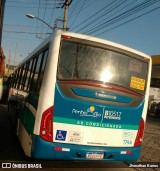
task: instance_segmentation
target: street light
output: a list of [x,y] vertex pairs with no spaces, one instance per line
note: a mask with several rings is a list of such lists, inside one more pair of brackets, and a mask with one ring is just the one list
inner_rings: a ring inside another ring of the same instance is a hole
[[32,19],[36,18],[36,19],[41,21],[47,25],[48,27],[54,31],[54,28],[53,28],[47,23],[43,20],[31,14],[26,14],[27,17]]

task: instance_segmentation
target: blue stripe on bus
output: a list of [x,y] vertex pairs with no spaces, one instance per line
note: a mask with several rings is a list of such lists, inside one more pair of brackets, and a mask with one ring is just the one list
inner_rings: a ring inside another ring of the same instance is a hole
[[[108,147],[88,146],[69,144],[60,143],[48,142],[46,141],[41,138],[39,137],[41,136],[35,135],[33,133],[32,150],[32,154],[31,152],[32,157],[42,159],[48,159],[67,160],[89,160],[87,159],[86,158],[86,153],[89,152],[104,152],[105,155],[103,160],[102,158],[101,161],[137,161],[140,153],[141,147],[142,146],[134,147]],[[62,148],[66,148],[70,150],[67,151],[56,151],[55,152],[54,147]],[[125,152],[123,151],[132,151],[132,154],[121,154],[121,152]],[[77,154],[77,152],[81,153],[81,156],[83,157],[78,157]],[[109,159],[109,157],[112,153],[113,154],[115,155],[113,157]]]
[[48,142],[44,140],[41,138],[40,137],[40,136],[33,134],[32,137],[32,146],[31,153],[31,157],[35,158],[44,159],[55,159],[55,155],[53,149],[53,144],[52,142]]
[[[100,99],[110,101],[125,103],[130,103],[133,99],[133,98],[122,95],[117,94],[113,93],[107,93],[109,92],[105,93],[100,91],[91,90],[82,88],[72,88],[73,92],[77,95],[91,98]],[[95,94],[100,94],[99,96]]]

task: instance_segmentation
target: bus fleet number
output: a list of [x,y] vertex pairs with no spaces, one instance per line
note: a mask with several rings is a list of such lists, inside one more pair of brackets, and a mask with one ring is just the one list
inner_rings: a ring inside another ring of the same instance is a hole
[[132,144],[132,140],[123,140],[123,144]]

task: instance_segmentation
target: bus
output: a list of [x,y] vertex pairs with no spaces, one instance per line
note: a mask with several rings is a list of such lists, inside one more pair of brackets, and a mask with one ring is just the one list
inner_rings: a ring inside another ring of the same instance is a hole
[[13,113],[10,109],[15,109],[16,122],[17,134],[21,144],[26,155],[34,158],[60,160],[88,160],[111,161],[134,161],[138,160],[143,140],[149,94],[151,71],[151,58],[143,53],[121,45],[102,39],[86,35],[58,30],[37,47],[31,54],[18,65],[14,72],[8,100],[9,110]]
[[5,70],[5,58],[4,53],[2,47],[0,47],[0,101],[2,99],[3,91],[3,78]]

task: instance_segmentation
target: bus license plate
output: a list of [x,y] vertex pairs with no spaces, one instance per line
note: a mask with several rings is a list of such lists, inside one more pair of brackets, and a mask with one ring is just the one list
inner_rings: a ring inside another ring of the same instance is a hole
[[104,153],[97,152],[99,153],[95,152],[90,153],[92,152],[86,154],[86,158],[91,159],[103,159],[104,155]]

